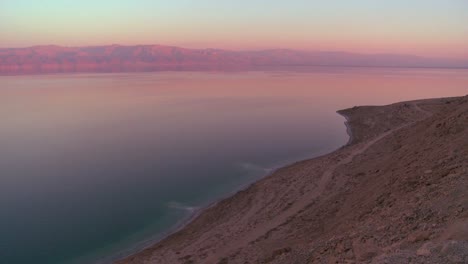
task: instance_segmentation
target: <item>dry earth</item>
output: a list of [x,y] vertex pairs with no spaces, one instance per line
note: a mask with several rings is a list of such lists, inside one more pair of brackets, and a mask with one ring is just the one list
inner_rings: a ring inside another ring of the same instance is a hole
[[117,263],[318,263],[468,263],[468,96],[463,97],[435,99],[398,103],[386,106],[364,106],[338,111],[347,118],[352,135],[351,143],[325,156],[299,162],[280,169],[249,187],[207,209],[183,229],[141,252],[122,260]]

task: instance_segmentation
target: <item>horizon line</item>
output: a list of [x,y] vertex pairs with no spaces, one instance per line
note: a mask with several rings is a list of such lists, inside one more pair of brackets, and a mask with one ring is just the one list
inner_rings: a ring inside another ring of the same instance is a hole
[[207,47],[205,48],[191,48],[182,46],[161,44],[123,44],[113,43],[111,44],[83,45],[70,45],[48,44],[42,44],[18,47],[0,47],[0,49],[28,49],[42,47],[76,48],[101,47],[106,47],[113,46],[122,47],[155,46],[175,48],[190,50],[215,50],[235,52],[250,52],[273,51],[290,51],[310,53],[316,52],[319,53],[333,53],[348,54],[361,55],[376,56],[380,55],[393,56],[410,56],[415,58],[430,59],[439,59],[462,60],[468,60],[468,57],[458,57],[436,56],[426,56],[408,53],[379,52],[357,52],[342,50],[327,50],[319,49],[321,50],[314,49],[308,50],[304,49],[284,48],[279,47],[277,48],[251,49],[231,49]]

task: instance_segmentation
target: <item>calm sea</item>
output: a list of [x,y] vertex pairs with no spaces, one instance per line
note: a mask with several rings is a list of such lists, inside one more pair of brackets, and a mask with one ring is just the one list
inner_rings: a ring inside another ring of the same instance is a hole
[[348,140],[343,118],[334,112],[339,109],[360,105],[377,105],[413,99],[464,95],[468,93],[468,70],[412,69],[315,68],[310,69],[262,72],[216,73],[179,72],[175,73],[91,74],[0,77],[0,262],[9,264],[24,263],[72,263],[105,262],[138,249],[159,238],[179,225],[200,208],[230,194],[287,163],[327,153],[345,144]]

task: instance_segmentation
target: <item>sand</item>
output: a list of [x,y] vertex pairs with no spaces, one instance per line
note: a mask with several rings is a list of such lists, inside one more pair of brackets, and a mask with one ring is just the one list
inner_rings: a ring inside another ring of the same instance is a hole
[[410,263],[468,263],[468,96],[455,98],[445,98],[403,102],[385,106],[362,106],[339,111],[347,120],[350,142],[345,146],[329,154],[283,167],[245,189],[205,210],[184,228],[152,246],[116,263]]

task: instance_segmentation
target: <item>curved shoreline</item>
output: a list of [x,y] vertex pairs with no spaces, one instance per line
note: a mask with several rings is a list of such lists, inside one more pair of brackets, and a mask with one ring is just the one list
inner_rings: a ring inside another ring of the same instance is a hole
[[353,139],[351,129],[349,125],[349,118],[346,114],[340,113],[341,110],[335,112],[346,119],[345,120],[344,124],[346,128],[346,133],[348,136],[348,141],[344,144],[326,153],[320,154],[316,156],[301,159],[281,165],[279,165],[268,173],[253,181],[241,185],[238,189],[234,190],[210,203],[208,205],[199,207],[192,213],[185,218],[187,219],[181,219],[179,223],[169,230],[157,236],[159,238],[152,239],[150,238],[139,243],[132,248],[119,252],[97,262],[96,264],[106,263],[107,261],[117,262],[124,259],[139,253],[166,239],[172,235],[180,231],[202,214],[209,209],[215,206],[224,200],[232,197],[248,188],[252,185],[265,178],[270,176],[282,168],[294,165],[296,163],[308,160],[319,158],[335,152],[351,143]]
[[[118,263],[290,263],[355,262],[368,263],[378,257],[385,263],[392,260],[393,256],[407,260],[416,259],[423,263],[430,263],[420,251],[423,242],[429,240],[439,247],[446,246],[446,233],[463,227],[451,227],[449,223],[456,223],[460,217],[468,217],[468,210],[465,214],[455,213],[448,207],[440,208],[436,199],[445,199],[443,204],[459,204],[465,178],[459,177],[468,163],[463,157],[468,154],[468,97],[459,97],[411,101],[382,106],[362,106],[338,111],[346,120],[345,124],[351,140],[344,146],[328,154],[282,167],[231,196],[215,203],[202,211],[181,229],[146,249],[117,262]],[[435,255],[436,263],[443,263],[451,252]],[[440,177],[453,180],[455,184],[449,185],[440,183]],[[417,219],[425,225],[414,225],[406,219]],[[422,232],[431,232],[423,241],[417,238]],[[439,169],[434,163],[434,159],[445,162]],[[452,239],[451,245],[462,245]],[[407,250],[400,254],[395,248]],[[468,256],[468,246],[465,251],[459,251]],[[442,195],[448,192],[454,195]],[[453,145],[455,150],[448,149]],[[437,151],[431,151],[436,146]]]
[[[351,117],[347,114],[343,112],[348,109],[341,110],[337,110],[336,113],[344,118],[345,120],[344,124],[346,129],[346,133],[348,136],[348,141],[344,145],[340,146],[333,150],[327,153],[313,157],[308,158],[301,160],[296,161],[279,167],[271,172],[250,183],[246,184],[240,188],[220,198],[206,206],[201,207],[179,225],[170,230],[165,234],[161,235],[161,238],[160,238],[146,242],[143,242],[146,246],[141,246],[139,250],[135,249],[132,253],[128,253],[118,257],[114,257],[113,260],[119,263],[130,257],[137,255],[159,243],[163,242],[166,239],[187,227],[189,225],[201,215],[209,209],[214,207],[224,200],[234,197],[237,193],[241,192],[250,187],[254,184],[272,175],[278,170],[291,166],[295,164],[303,161],[312,160],[335,153],[339,151],[345,147],[351,145],[355,140],[350,123]],[[355,109],[358,107],[354,107],[349,109]]]
[[340,112],[342,110],[340,110],[336,112],[336,113],[344,117],[346,121],[345,120],[344,124],[346,127],[346,133],[347,133],[349,137],[348,142],[344,146],[352,144],[353,140],[353,136],[352,131],[350,124],[349,125],[350,120],[349,116],[345,114]]
[[144,241],[142,241],[130,248],[123,250],[111,255],[104,258],[99,259],[95,264],[101,264],[118,261],[138,253],[152,246],[153,245],[162,241],[173,234],[181,230],[189,224],[196,218],[205,210],[213,206],[215,206],[218,201],[216,201],[205,207],[196,208],[193,213],[191,213],[186,217],[182,219],[172,228],[155,236],[156,238],[150,238]]

